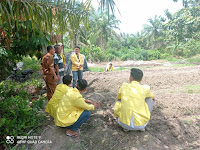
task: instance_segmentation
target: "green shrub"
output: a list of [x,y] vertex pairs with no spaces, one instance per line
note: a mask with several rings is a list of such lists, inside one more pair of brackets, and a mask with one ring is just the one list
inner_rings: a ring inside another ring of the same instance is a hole
[[191,39],[184,45],[183,52],[183,56],[188,57],[195,56],[195,55],[200,53],[200,42],[198,41],[193,40],[195,39]]
[[23,57],[22,61],[23,63],[23,67],[22,68],[23,70],[28,69],[33,69],[34,73],[35,72],[40,70],[40,66],[41,60],[38,60],[37,57],[33,56],[34,57],[26,56],[28,57]]
[[195,63],[199,63],[200,61],[200,56],[197,56],[189,58],[186,60],[189,62]]
[[18,136],[22,136],[27,135],[27,134],[31,129],[35,129],[42,124],[45,117],[43,114],[39,113],[39,110],[43,108],[44,106],[44,98],[31,102],[30,99],[31,98],[30,94],[26,91],[25,86],[26,84],[21,85],[17,83],[13,82],[5,81],[0,83],[0,108],[1,112],[0,119],[0,135],[3,135],[0,137],[0,141],[2,141],[2,143],[5,143],[5,138],[7,135],[11,135],[15,137]]
[[14,61],[16,60],[15,56],[11,54],[12,53],[4,48],[0,47],[0,65],[1,63],[0,67],[0,71],[1,69],[0,74],[0,81],[4,79],[10,75],[11,73],[12,67],[13,69]]
[[104,51],[102,51],[100,47],[94,46],[92,47],[82,47],[80,52],[85,55],[87,60],[89,60],[97,62],[106,61],[106,55]]

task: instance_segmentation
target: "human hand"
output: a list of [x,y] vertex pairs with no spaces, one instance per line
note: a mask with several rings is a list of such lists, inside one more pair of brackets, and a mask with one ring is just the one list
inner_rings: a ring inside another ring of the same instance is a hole
[[100,103],[98,102],[96,102],[92,105],[94,105],[95,109],[98,109],[100,105]]
[[152,100],[155,102],[155,96]]
[[66,65],[64,63],[64,68],[66,68]]
[[86,99],[85,102],[91,104],[95,104],[90,100]]

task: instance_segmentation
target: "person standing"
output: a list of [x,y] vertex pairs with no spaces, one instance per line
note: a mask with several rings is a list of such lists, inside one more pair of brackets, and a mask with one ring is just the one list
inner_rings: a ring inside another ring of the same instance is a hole
[[66,68],[66,62],[64,54],[64,47],[62,43],[61,42],[57,44],[60,46],[61,46],[61,51],[60,55],[63,60],[64,68]]
[[72,54],[71,55],[72,68],[73,80],[73,88],[74,88],[77,81],[77,77],[78,79],[82,79],[83,75],[83,66],[84,62],[83,57],[80,53],[80,47],[76,46],[74,49],[74,52],[76,53]]
[[62,79],[64,75],[64,67],[63,60],[60,55],[61,51],[61,46],[57,45],[55,45],[55,48],[56,52],[53,58],[54,58],[54,63],[56,71],[57,77],[58,75],[58,80],[57,84],[62,84],[63,83]]
[[48,52],[42,59],[41,65],[40,66],[43,77],[44,80],[46,84],[46,88],[47,92],[48,101],[50,100],[54,92],[57,85],[56,83],[58,79],[58,78],[55,73],[54,66],[54,61],[53,57],[55,53],[55,50],[53,46],[48,46],[47,48],[47,52]]

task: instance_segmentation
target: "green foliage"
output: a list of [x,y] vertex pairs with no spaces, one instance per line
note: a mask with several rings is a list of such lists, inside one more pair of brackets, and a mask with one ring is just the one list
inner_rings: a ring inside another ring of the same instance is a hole
[[85,55],[87,60],[94,61],[98,61],[98,62],[107,60],[106,59],[105,52],[100,49],[102,48],[95,46],[91,46],[93,47],[88,48],[90,47],[82,47],[81,49],[81,53]]
[[44,107],[44,98],[42,98],[36,101],[31,102],[30,99],[30,94],[26,91],[25,86],[26,85],[18,85],[18,84],[14,82],[5,81],[0,83],[0,108],[1,112],[0,121],[0,134],[2,135],[0,140],[4,142],[5,144],[5,138],[7,135],[18,136],[26,135],[31,129],[35,129],[43,123],[43,119],[45,118],[43,114],[39,113],[39,110]]
[[28,57],[23,57],[22,61],[23,63],[22,69],[24,70],[27,69],[33,69],[34,73],[35,72],[40,70],[40,62],[42,61],[38,60],[34,55],[33,57],[27,56]]
[[93,67],[88,69],[90,70],[88,71],[95,72],[104,72],[104,68],[97,68]]
[[11,71],[14,64],[13,62],[14,62],[16,58],[15,58],[14,54],[13,56],[9,50],[8,52],[5,48],[1,48],[0,46],[0,65],[1,63],[0,67],[0,71],[1,69],[0,74],[0,81],[4,79],[9,75],[11,74],[10,70]]
[[200,53],[200,42],[193,39],[189,40],[185,45],[183,51],[184,56],[188,57],[195,56],[195,55]]
[[189,62],[194,63],[200,63],[200,56],[194,56],[196,57],[192,57],[186,60]]

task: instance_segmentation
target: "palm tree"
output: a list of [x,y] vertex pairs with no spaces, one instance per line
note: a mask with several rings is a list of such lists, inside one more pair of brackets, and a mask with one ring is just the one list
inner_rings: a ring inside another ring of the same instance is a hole
[[[86,21],[88,16],[89,7],[91,3],[91,0],[87,0],[83,3],[84,2],[80,3],[79,10],[76,6],[76,2],[79,0],[1,0],[0,5],[0,24],[1,38],[8,39],[6,44],[10,45],[12,38],[11,38],[15,33],[19,26],[20,21],[24,22],[26,26],[26,32],[32,31],[32,29],[36,28],[40,29],[41,34],[43,31],[47,32],[52,33],[53,31],[62,34],[67,31],[75,36],[79,27],[82,22],[86,22],[83,24],[87,25]],[[100,4],[102,9],[105,9],[109,12],[114,10],[115,5],[114,0],[101,0]],[[73,32],[65,29],[69,24]],[[28,23],[30,21],[31,25]]]
[[162,21],[164,21],[162,17],[160,15],[158,18],[156,14],[153,20],[152,18],[148,19],[149,24],[144,24],[143,27],[143,35],[148,38],[147,47],[148,47],[150,43],[155,42],[156,40],[160,35],[160,30],[162,25]]
[[92,17],[93,17],[91,21],[91,26],[93,31],[92,32],[96,33],[96,34],[98,38],[96,40],[96,44],[101,46],[102,50],[104,50],[107,42],[108,40],[109,35],[111,35],[113,29],[119,29],[118,24],[119,26],[120,21],[116,19],[114,15],[111,15],[107,16],[106,13],[101,13],[95,12],[97,13],[94,13]]

